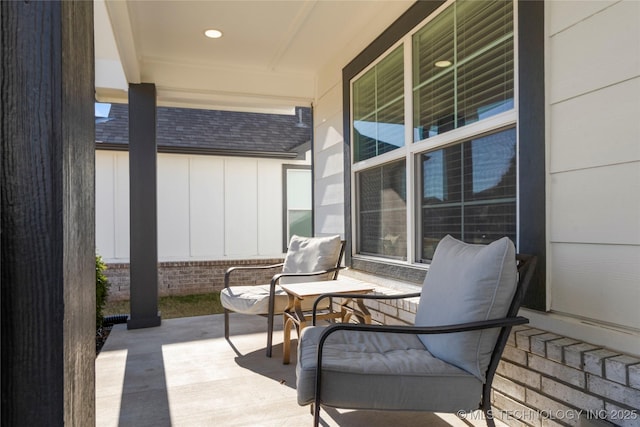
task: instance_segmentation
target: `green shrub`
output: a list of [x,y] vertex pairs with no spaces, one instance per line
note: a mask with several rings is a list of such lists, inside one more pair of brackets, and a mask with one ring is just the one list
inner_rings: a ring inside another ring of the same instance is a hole
[[107,267],[100,256],[96,254],[96,329],[101,328],[103,321],[103,310],[106,303],[108,293],[109,283],[104,273]]

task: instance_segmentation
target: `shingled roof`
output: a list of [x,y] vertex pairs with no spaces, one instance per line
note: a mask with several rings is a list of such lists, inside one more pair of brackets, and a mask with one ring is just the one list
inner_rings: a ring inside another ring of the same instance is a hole
[[[181,108],[157,107],[157,129],[156,138],[159,151],[182,152],[203,152],[235,155],[264,154],[262,155],[295,154],[311,140],[311,112],[309,108],[297,107],[295,115],[266,114]],[[112,104],[107,122],[96,123],[96,148],[113,149],[127,149],[129,133],[128,122],[128,106],[124,104]],[[305,126],[300,126],[300,117],[302,122]]]

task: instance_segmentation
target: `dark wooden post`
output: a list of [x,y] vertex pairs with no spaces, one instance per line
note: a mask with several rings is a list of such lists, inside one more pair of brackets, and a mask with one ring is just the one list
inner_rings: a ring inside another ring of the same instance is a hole
[[157,220],[156,157],[157,153],[156,134],[156,92],[154,84],[129,84],[129,165],[130,187],[130,318],[128,322],[128,329],[132,329],[158,326],[162,323],[158,311]]
[[95,424],[95,308],[94,97],[93,2],[47,2],[1,1],[0,6],[0,99],[1,277],[1,424],[9,426],[63,425],[88,426]]

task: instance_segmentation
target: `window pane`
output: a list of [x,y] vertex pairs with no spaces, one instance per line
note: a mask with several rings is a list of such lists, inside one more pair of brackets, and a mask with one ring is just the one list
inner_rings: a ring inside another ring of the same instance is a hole
[[404,160],[363,171],[358,174],[358,193],[359,207],[358,211],[359,229],[359,242],[358,253],[406,259],[406,182],[405,161]]
[[437,243],[447,234],[470,243],[488,243],[506,235],[515,241],[516,229],[516,129],[509,129],[438,150],[421,154],[422,190],[421,217],[422,234],[421,251],[423,260],[431,259]]
[[355,162],[371,158],[395,149],[404,145],[404,101],[403,50],[402,45],[353,83],[353,136],[354,158]]
[[462,153],[462,145],[457,145],[427,153],[422,155],[423,167],[423,200],[426,201],[431,205],[441,205],[461,201],[462,189],[461,157]]
[[457,5],[457,55],[459,66],[457,71],[458,105],[460,119],[468,124],[513,108],[514,85],[513,78],[513,9],[510,2],[464,1]]
[[376,106],[375,95],[375,70],[370,70],[353,84],[353,110],[354,120],[358,121],[365,120],[368,116],[372,116],[375,111]]
[[513,9],[512,1],[473,1],[459,0],[413,36],[414,141],[425,139],[514,108]]
[[403,48],[399,47],[377,65],[374,69],[376,73],[376,84],[377,108],[383,108],[388,104],[393,102],[402,97],[404,92],[403,55]]
[[455,59],[454,46],[454,7],[449,7],[413,36],[413,70],[414,86],[434,79],[444,72],[450,73],[450,69],[446,67],[439,67],[435,65],[438,61],[450,61],[452,64]]
[[418,89],[414,94],[414,122],[416,126],[414,130],[414,140],[417,141],[431,137],[446,132],[455,128],[454,92],[455,88],[454,75],[451,71],[443,74],[436,79]]
[[445,132],[454,128],[454,102],[455,76],[453,67],[442,67],[434,65],[442,61],[449,61],[452,65],[455,59],[454,38],[454,8],[450,7],[413,36],[414,121],[414,140],[421,140]]
[[423,187],[422,208],[423,252],[431,254],[442,237],[448,234],[460,238],[461,221],[462,179],[462,145],[460,144],[435,151],[430,152],[422,155],[422,167]]
[[469,124],[514,108],[513,54],[513,40],[507,40],[482,55],[475,57],[458,68],[458,108],[459,124]]
[[488,243],[506,235],[510,237],[515,241],[516,223],[516,129],[510,129],[502,132],[475,139],[465,143],[465,175],[464,182],[469,184],[465,185],[464,240],[473,243]]
[[295,235],[308,237],[312,237],[312,214],[311,210],[288,210],[288,224],[289,226],[288,235],[290,241],[291,236]]
[[516,130],[512,128],[508,130],[478,138],[465,143],[465,181],[472,184],[466,187],[465,200],[472,201],[489,200],[506,197],[512,197],[516,191],[516,149],[515,145],[516,137]]
[[286,168],[286,201],[288,210],[295,209],[310,210],[312,207],[312,176],[311,169],[298,169]]
[[284,214],[285,223],[284,225],[286,234],[284,242],[285,249],[288,244],[292,235],[304,236],[308,237],[312,236],[312,179],[311,169],[304,168],[304,169],[295,168],[285,165],[284,167],[286,174],[285,191],[284,198],[285,208]]

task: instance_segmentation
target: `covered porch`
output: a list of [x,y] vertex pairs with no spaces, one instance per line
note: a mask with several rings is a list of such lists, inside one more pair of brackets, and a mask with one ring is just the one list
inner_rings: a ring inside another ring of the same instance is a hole
[[[295,402],[294,365],[282,366],[278,346],[273,359],[264,358],[264,318],[236,322],[230,345],[223,337],[221,316],[165,320],[156,328],[130,330],[117,326],[94,366],[93,324],[96,172],[93,116],[93,101],[126,102],[129,90],[140,84],[154,86],[152,112],[156,105],[263,112],[290,111],[296,106],[313,106],[314,234],[342,234],[349,243],[347,266],[368,272],[384,266],[382,273],[401,278],[424,271],[416,250],[424,251],[421,218],[415,214],[422,201],[415,186],[423,181],[415,162],[429,160],[423,155],[505,127],[518,130],[517,237],[519,249],[545,259],[535,301],[522,313],[531,320],[531,328],[516,332],[494,392],[494,404],[512,414],[561,414],[572,419],[515,420],[507,425],[554,426],[606,424],[640,426],[640,317],[638,312],[640,237],[640,131],[639,2],[628,0],[611,2],[515,1],[515,33],[505,39],[512,41],[514,105],[494,119],[414,141],[411,73],[399,72],[405,111],[399,122],[406,125],[403,149],[353,163],[351,85],[362,71],[377,66],[399,41],[404,45],[398,52],[412,52],[412,29],[448,6],[441,1],[253,2],[238,22],[257,37],[241,37],[259,52],[226,45],[232,56],[224,61],[221,46],[209,44],[200,31],[218,23],[191,19],[166,8],[184,2],[1,2],[2,21],[2,165],[2,425],[309,425],[312,416]],[[397,173],[410,185],[405,231],[406,266],[394,259],[373,262],[358,250],[357,174],[384,167],[391,160],[408,166]],[[484,425],[483,421],[438,415],[328,411],[322,414],[327,425]],[[256,6],[272,4],[301,6],[295,11],[269,8],[278,20],[270,22]],[[181,17],[188,29],[169,32],[169,17]],[[135,170],[151,169],[151,149]],[[242,2],[191,2],[191,6],[209,4],[246,5]],[[151,292],[142,292],[142,299],[156,300],[152,281]],[[151,260],[150,276],[157,276],[157,260]],[[577,413],[591,414],[592,420],[576,420]],[[189,34],[199,37],[197,43],[181,38]],[[411,69],[410,54],[400,63]],[[264,33],[276,34],[276,40],[266,40]],[[145,5],[164,14],[155,16]]]
[[[274,337],[274,351],[272,359],[265,357],[265,319],[258,316],[250,316],[232,313],[230,342],[225,340],[223,314],[164,320],[159,328],[127,330],[125,325],[116,325],[96,361],[96,427],[121,426],[278,426],[287,425],[296,426],[311,425],[312,419],[308,406],[302,407],[296,403],[295,340],[292,350],[292,364],[282,364],[282,326],[280,321]],[[453,414],[362,411],[322,408],[322,421],[324,426],[410,426],[427,425],[432,427],[486,425],[479,410],[462,419]],[[497,426],[506,425],[498,421]]]

